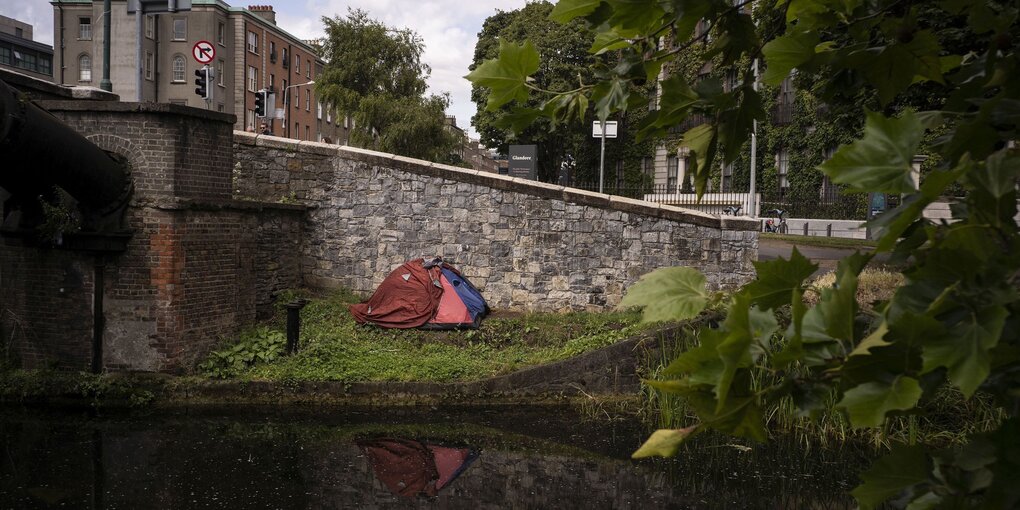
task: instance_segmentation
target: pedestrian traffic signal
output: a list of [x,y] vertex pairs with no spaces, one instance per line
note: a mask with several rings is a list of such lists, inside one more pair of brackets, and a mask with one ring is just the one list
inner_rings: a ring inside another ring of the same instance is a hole
[[204,99],[208,100],[211,99],[211,89],[209,88],[210,76],[210,70],[208,67],[204,67],[195,71],[196,78],[195,81],[196,86],[195,93]]
[[266,110],[268,95],[268,90],[263,89],[256,92],[255,95],[255,115],[258,117],[266,117]]

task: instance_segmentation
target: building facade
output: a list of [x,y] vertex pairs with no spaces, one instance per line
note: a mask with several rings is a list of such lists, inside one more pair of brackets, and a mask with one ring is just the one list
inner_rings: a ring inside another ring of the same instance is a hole
[[0,16],[0,67],[7,68],[37,78],[53,82],[53,47],[33,40],[33,26],[11,18]]
[[[313,82],[324,64],[317,56],[314,48],[276,25],[275,12],[269,5],[234,7],[220,0],[192,0],[192,10],[139,16],[129,12],[127,0],[113,0],[111,15],[111,62],[110,77],[114,92],[126,101],[172,103],[236,115],[235,129],[320,142],[324,136],[317,120],[317,103]],[[55,41],[58,49],[54,55],[54,81],[65,85],[98,87],[102,78],[103,31],[102,26],[103,4],[102,0],[53,0]],[[215,47],[215,55],[208,65],[215,72],[210,84],[211,99],[207,101],[195,92],[195,71],[204,67],[193,55],[193,47],[203,40]],[[262,89],[271,89],[273,101],[267,105],[267,118],[255,117],[255,95]]]

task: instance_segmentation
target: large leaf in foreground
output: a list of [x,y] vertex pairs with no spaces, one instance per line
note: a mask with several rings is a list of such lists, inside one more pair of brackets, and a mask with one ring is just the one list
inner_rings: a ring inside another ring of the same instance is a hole
[[890,411],[912,409],[917,403],[922,393],[919,382],[915,379],[904,376],[899,376],[892,383],[874,382],[859,385],[845,392],[844,397],[836,406],[847,409],[852,424],[856,427],[876,427],[882,424],[886,413]]
[[744,290],[751,298],[751,303],[757,304],[763,309],[774,309],[789,303],[794,289],[799,289],[803,284],[804,280],[813,274],[818,269],[818,265],[814,264],[800,253],[795,246],[789,260],[781,258],[769,261],[753,261],[757,274],[757,279],[746,286]]
[[705,277],[697,270],[686,267],[671,267],[657,270],[645,275],[628,289],[619,306],[622,309],[634,307],[644,307],[643,321],[648,322],[682,320],[693,318],[703,310],[708,300]]
[[899,118],[888,118],[877,112],[867,112],[863,139],[840,148],[832,158],[818,167],[824,173],[835,183],[848,185],[851,191],[865,192],[910,193],[916,191],[912,175],[912,161],[917,152],[924,130],[922,123],[914,112],[908,110]]
[[853,490],[852,494],[857,500],[862,510],[875,508],[884,501],[899,494],[903,490],[926,480],[930,469],[930,463],[923,446],[898,447],[889,454],[875,462],[869,470],[861,475],[862,484]]
[[632,454],[632,458],[637,459],[655,456],[666,457],[671,457],[675,455],[683,441],[698,428],[695,426],[679,429],[660,429],[655,431],[645,442],[639,449]]
[[486,87],[490,90],[486,109],[492,111],[513,100],[523,102],[527,100],[528,94],[526,83],[528,77],[539,69],[540,56],[530,40],[520,45],[506,41],[500,41],[499,58],[485,61],[465,77],[476,85]]

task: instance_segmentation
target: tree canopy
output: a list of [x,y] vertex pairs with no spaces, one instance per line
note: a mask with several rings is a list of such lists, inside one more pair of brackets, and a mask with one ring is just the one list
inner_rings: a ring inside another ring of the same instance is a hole
[[[647,116],[640,133],[658,136],[696,114],[705,120],[685,131],[680,143],[693,153],[695,188],[703,193],[714,161],[735,161],[754,124],[766,117],[750,61],[763,63],[762,83],[776,86],[792,74],[811,78],[816,95],[826,101],[852,101],[864,90],[877,99],[873,109],[861,110],[864,126],[857,140],[843,145],[817,169],[852,192],[903,195],[901,205],[868,223],[879,244],[873,252],[855,254],[840,262],[833,288],[816,289],[807,282],[817,266],[796,252],[789,258],[755,264],[759,276],[726,299],[727,318],[718,328],[701,331],[699,346],[680,355],[666,370],[667,379],[647,382],[661,391],[681,395],[696,410],[699,420],[685,429],[657,431],[635,455],[673,455],[683,440],[708,428],[762,441],[766,436],[761,415],[770,406],[789,401],[808,416],[832,400],[856,427],[881,427],[892,416],[921,412],[919,406],[949,385],[969,398],[980,392],[991,396],[1008,416],[996,431],[972,437],[958,448],[929,452],[918,446],[900,445],[862,476],[862,484],[852,492],[864,509],[886,502],[909,508],[1015,508],[1020,502],[1020,487],[1014,483],[1020,464],[1020,237],[1016,220],[1020,155],[1014,145],[1020,120],[1020,79],[1018,11],[1014,3],[979,0],[904,2],[897,0],[788,0],[761,5],[753,18],[749,0],[560,0],[549,17],[565,24],[582,18],[595,32],[592,54],[613,53],[617,65],[572,88],[549,91],[528,80],[541,66],[532,44],[502,41],[498,58],[484,61],[467,78],[490,90],[488,109],[517,101],[519,118],[576,116],[591,103],[601,119],[632,105],[632,83],[657,79],[661,69],[695,46],[703,48],[703,65],[732,69],[740,79],[730,88],[713,79],[689,79],[675,73],[661,82],[661,107]],[[692,269],[651,275],[629,289],[625,302],[677,318],[689,317],[705,304],[703,283]],[[860,313],[855,297],[859,272],[881,251],[904,266],[905,284],[871,315]],[[924,209],[953,187],[963,190],[949,222],[935,222],[923,217]],[[917,188],[912,178],[912,160],[925,136],[931,137],[936,162]],[[818,293],[817,305],[805,305],[804,293]],[[532,93],[542,97],[536,108],[526,105]],[[767,30],[759,32],[755,23],[770,21]]]
[[426,95],[428,77],[431,70],[421,59],[424,47],[421,37],[409,29],[396,29],[372,19],[363,10],[349,9],[347,17],[322,18],[326,29],[326,39],[323,46],[323,58],[328,62],[316,82],[316,90],[326,104],[354,117],[351,140],[354,145],[407,156],[446,162],[455,139],[445,128],[445,112],[450,103],[447,95]]

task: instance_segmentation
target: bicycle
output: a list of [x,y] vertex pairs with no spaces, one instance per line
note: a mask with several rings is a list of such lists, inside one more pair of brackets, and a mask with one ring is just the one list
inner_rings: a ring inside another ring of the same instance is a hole
[[770,218],[765,221],[764,226],[764,231],[767,232],[784,234],[788,233],[788,225],[786,220],[784,217],[786,211],[777,209],[773,209],[765,212],[776,216],[779,222],[777,222]]
[[741,205],[731,205],[723,208],[722,212],[726,215],[736,216],[740,211],[742,207]]

